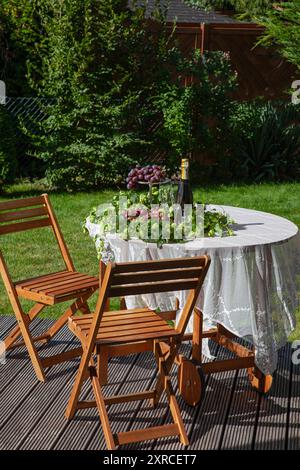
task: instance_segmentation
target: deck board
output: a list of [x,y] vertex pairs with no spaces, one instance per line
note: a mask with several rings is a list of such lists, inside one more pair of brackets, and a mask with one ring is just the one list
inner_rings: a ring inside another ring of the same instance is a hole
[[[215,450],[219,449],[224,427],[232,397],[232,393],[235,383],[237,375],[237,371],[228,371],[220,373],[211,374],[206,388],[206,392],[202,408],[197,415],[190,438],[190,446],[192,449]],[[228,352],[221,347],[216,358],[220,360],[228,358]]]
[[241,370],[238,374],[234,389],[227,419],[225,424],[222,438],[220,444],[220,449],[233,450],[241,449],[248,450],[252,448],[252,445],[255,431],[259,397],[258,393],[250,386],[246,370]]
[[[261,397],[251,388],[245,371],[234,371],[216,374],[206,378],[207,386],[206,394],[201,406],[194,408],[187,406],[178,395],[178,399],[190,441],[189,449],[267,449],[278,448],[300,449],[300,365],[292,364],[291,359],[292,350],[289,345],[280,351],[278,368],[270,394],[266,397]],[[13,449],[79,449],[98,450],[106,448],[96,409],[82,410],[78,411],[74,419],[69,422],[63,417],[78,365],[80,359],[75,359],[66,363],[57,365],[47,370],[47,381],[43,384],[37,381],[25,348],[8,352],[6,365],[0,365],[0,449],[8,450]],[[150,353],[144,353],[137,356],[117,357],[111,359],[109,366],[109,385],[105,387],[105,394],[130,393],[152,387],[155,383],[155,363]],[[123,431],[170,422],[170,416],[164,398],[156,409],[151,408],[147,401],[121,404],[109,407],[109,413],[113,432]],[[77,342],[67,328],[63,328],[51,343],[40,347],[41,354],[45,356],[72,348]],[[123,449],[144,449],[151,450],[184,449],[176,438],[167,439],[127,445]],[[4,337],[13,325],[13,318],[8,316],[0,316],[0,337]],[[33,322],[34,333],[39,334],[52,323],[44,319]],[[90,382],[86,382],[82,393],[84,397],[91,397]],[[177,368],[172,369],[172,380],[177,393]],[[224,350],[220,348],[215,353],[218,359],[224,357]],[[190,345],[184,345],[185,355],[190,353]]]
[[288,421],[288,435],[287,450],[300,450],[300,434],[299,430],[300,416],[300,362],[299,364],[300,356],[300,350],[298,347],[297,351],[293,350],[290,352],[295,354],[295,360],[297,360],[298,364],[292,364],[292,374],[290,384],[290,399]]
[[276,372],[276,378],[272,387],[267,397],[261,397],[260,404],[260,408],[257,422],[257,426],[254,449],[265,450],[284,450],[286,446],[289,398],[289,393],[291,364],[291,356],[289,346],[279,352],[278,363],[278,368]]

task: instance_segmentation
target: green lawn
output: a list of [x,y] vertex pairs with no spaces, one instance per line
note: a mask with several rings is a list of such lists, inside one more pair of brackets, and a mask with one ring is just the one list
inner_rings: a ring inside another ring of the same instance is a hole
[[[237,206],[270,212],[288,218],[300,227],[300,184],[291,183],[287,184],[272,184],[233,186],[199,187],[194,189],[195,199],[204,200],[208,203],[212,203]],[[110,201],[114,192],[109,190],[95,192],[70,194],[66,193],[59,194],[55,193],[51,194],[51,200],[53,205],[77,270],[96,275],[98,271],[98,262],[93,242],[82,230],[82,223],[92,207],[101,203]],[[14,279],[24,279],[64,268],[49,229],[42,229],[2,237],[1,246]],[[25,183],[11,186],[7,191],[5,195],[1,195],[0,200],[38,195],[45,191],[42,185]],[[0,314],[11,314],[12,310],[1,284],[0,297]],[[47,309],[47,316],[56,316],[62,310],[62,305]],[[296,332],[292,335],[292,339],[300,338],[300,321]],[[297,316],[300,320],[300,311]]]

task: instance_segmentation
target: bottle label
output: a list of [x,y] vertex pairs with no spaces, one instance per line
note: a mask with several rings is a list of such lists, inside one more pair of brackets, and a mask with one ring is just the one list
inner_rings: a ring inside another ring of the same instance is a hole
[[189,163],[188,159],[183,159],[181,165],[181,179],[184,180],[188,180],[189,178]]

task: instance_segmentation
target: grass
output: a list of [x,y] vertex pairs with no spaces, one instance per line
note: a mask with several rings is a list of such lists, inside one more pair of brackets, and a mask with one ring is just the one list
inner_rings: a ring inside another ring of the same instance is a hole
[[[237,206],[259,210],[276,214],[289,219],[300,227],[300,212],[299,208],[300,194],[300,183],[286,183],[282,184],[240,185],[231,186],[199,187],[194,188],[195,199],[211,203]],[[82,230],[82,224],[92,207],[103,202],[109,202],[114,194],[114,190],[107,190],[87,193],[51,193],[51,199],[66,241],[77,270],[94,275],[98,274],[98,262],[93,242]],[[3,251],[13,279],[24,279],[64,268],[53,237],[49,229],[43,229],[4,236],[1,240],[1,247]],[[20,197],[27,197],[41,194],[45,189],[42,184],[20,183],[10,187],[0,197],[0,201]],[[1,285],[0,294],[0,314],[11,314],[12,310],[6,295],[3,285]],[[45,315],[53,317],[57,317],[62,310],[62,305],[47,308]],[[298,326],[291,339],[300,338],[300,310],[298,316]],[[25,302],[23,307],[27,308],[30,305]],[[94,297],[92,303],[96,302]]]

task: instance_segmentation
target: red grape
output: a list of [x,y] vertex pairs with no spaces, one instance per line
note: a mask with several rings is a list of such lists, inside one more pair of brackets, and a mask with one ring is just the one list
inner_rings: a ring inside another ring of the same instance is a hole
[[126,179],[127,187],[129,189],[133,189],[137,187],[139,181],[143,182],[158,183],[164,180],[166,176],[166,172],[165,169],[158,165],[154,164],[153,165],[149,165],[142,167],[138,165],[130,170]]

